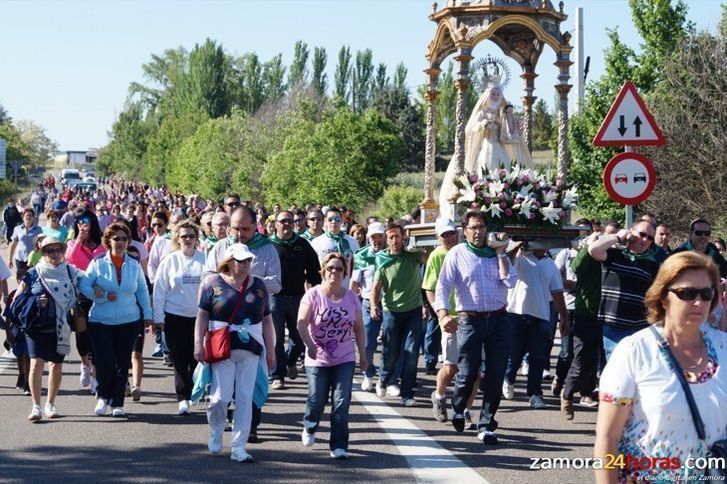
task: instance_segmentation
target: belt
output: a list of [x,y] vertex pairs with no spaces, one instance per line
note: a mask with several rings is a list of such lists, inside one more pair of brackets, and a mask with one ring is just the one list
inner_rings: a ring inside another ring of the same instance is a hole
[[488,318],[506,313],[506,306],[504,306],[498,310],[482,312],[466,311],[461,311],[462,314],[465,314],[470,317]]

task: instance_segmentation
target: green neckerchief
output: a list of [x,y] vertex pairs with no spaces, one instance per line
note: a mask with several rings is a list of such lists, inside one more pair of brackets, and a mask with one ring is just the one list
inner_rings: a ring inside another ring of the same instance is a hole
[[210,235],[204,239],[204,242],[213,246],[215,244],[219,241],[218,240],[214,234],[212,234]]
[[361,270],[372,265],[376,265],[376,253],[371,245],[367,245],[362,248],[356,251],[354,255],[354,269]]
[[351,253],[350,245],[343,232],[339,232],[336,236],[327,230],[323,233],[328,237],[332,239],[336,242],[337,250],[340,254],[346,255]]
[[389,253],[389,248],[376,252],[375,255],[376,269],[383,269],[389,265],[393,263],[405,253],[403,253],[394,255]]
[[287,247],[293,246],[300,236],[294,232],[291,238],[287,240],[282,239],[278,237],[276,233],[271,234],[269,238],[270,241],[276,244],[284,246],[289,246]]
[[172,233],[171,231],[167,231],[164,235],[163,237],[168,240],[171,240],[172,238]]
[[625,257],[633,262],[637,260],[645,260],[655,262],[655,258],[652,250],[649,250],[643,253],[634,253],[627,249],[622,249],[622,253]]
[[[714,256],[714,250],[711,245],[712,244],[708,244],[705,251],[705,255],[712,257]],[[690,250],[691,251],[696,251],[696,250],[691,242],[692,241],[687,241],[684,245],[686,249]]]
[[257,231],[254,235],[246,244],[250,250],[255,250],[266,245],[272,243],[269,239],[263,236]]
[[486,246],[479,248],[467,241],[463,242],[468,250],[473,253],[479,257],[484,257],[489,258],[496,257],[496,253],[493,249],[488,246]]
[[306,229],[300,236],[309,241],[313,241],[312,240],[317,237],[311,232],[310,233],[310,229]]

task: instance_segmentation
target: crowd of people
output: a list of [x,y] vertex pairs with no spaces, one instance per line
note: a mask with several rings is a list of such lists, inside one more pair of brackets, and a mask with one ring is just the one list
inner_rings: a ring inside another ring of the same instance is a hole
[[[709,221],[701,218],[690,223],[687,241],[672,249],[670,227],[647,214],[625,229],[615,222],[578,219],[581,232],[568,249],[554,250],[541,241],[515,242],[503,233],[488,232],[488,217],[477,209],[465,212],[461,226],[442,218],[434,224],[438,245],[433,251],[408,248],[405,225],[413,219],[357,222],[351,209],[320,205],[273,207],[272,212],[230,193],[221,203],[109,178],[94,192],[75,192],[50,186],[39,189],[26,209],[10,200],[3,214],[10,251],[7,264],[0,263],[8,341],[18,357],[18,387],[32,396],[31,422],[59,416],[56,399],[72,333],[82,362],[78,378],[96,397],[95,415],[125,416],[125,398],[142,399],[143,353],[146,330],[155,334],[154,355],[173,368],[178,415],[190,414],[196,364],[208,360],[211,384],[207,410],[210,453],[221,453],[225,424],[232,424],[231,458],[252,462],[246,443],[256,441],[267,393],[286,389],[286,381],[298,379],[302,360],[309,389],[300,441],[312,447],[326,403],[331,405],[331,457],[347,458],[349,409],[357,362],[361,388],[409,407],[424,403],[415,398],[421,353],[426,374],[437,376],[435,390],[426,398],[437,421],[450,421],[455,431],[474,430],[484,445],[498,444],[496,415],[502,399],[513,400],[517,375],[526,377],[525,394],[531,409],[546,408],[543,379],[551,378],[550,391],[559,398],[562,418],[574,420],[576,404],[599,407],[595,455],[620,452],[649,457],[675,452],[684,457],[702,455],[710,442],[724,437],[727,419],[719,408],[727,383],[718,368],[727,356],[724,240],[713,239]],[[677,423],[665,415],[685,415],[677,373],[685,372],[708,428],[706,441],[690,430],[688,416]],[[212,362],[208,347],[219,331],[229,332],[229,352]],[[41,380],[45,362],[50,364],[47,402],[41,408]],[[549,363],[557,330],[561,338],[555,369]],[[7,283],[14,269],[19,289],[9,295]],[[663,348],[672,349],[681,368],[672,366]],[[639,478],[637,471],[625,469],[620,479]],[[478,418],[472,414],[479,393],[483,401]],[[40,211],[45,212],[47,225],[38,227]],[[604,470],[603,482],[615,477]]]

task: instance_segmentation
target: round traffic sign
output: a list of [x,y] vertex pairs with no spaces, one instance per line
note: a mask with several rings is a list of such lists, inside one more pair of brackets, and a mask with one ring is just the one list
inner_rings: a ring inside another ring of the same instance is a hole
[[651,160],[642,154],[626,152],[617,155],[610,160],[603,171],[603,180],[606,191],[613,200],[624,205],[637,205],[646,200],[653,191],[656,183],[656,174]]

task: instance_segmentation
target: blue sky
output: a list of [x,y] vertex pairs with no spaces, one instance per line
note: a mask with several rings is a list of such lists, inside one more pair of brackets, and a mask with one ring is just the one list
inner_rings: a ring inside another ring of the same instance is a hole
[[[429,20],[432,0],[344,0],[312,1],[305,0],[197,1],[98,1],[2,1],[0,7],[3,40],[0,44],[0,102],[16,120],[30,119],[43,126],[63,150],[103,146],[107,141],[107,132],[124,103],[129,83],[141,80],[141,66],[151,55],[181,45],[189,49],[209,37],[221,43],[227,51],[238,54],[255,51],[264,61],[281,52],[286,65],[291,61],[294,43],[301,39],[311,48],[321,46],[327,48],[330,85],[338,51],[342,45],[350,45],[352,52],[371,47],[375,63],[385,62],[391,72],[397,63],[404,62],[408,69],[408,83],[413,89],[425,82],[426,46],[434,34],[435,24]],[[627,0],[565,0],[565,12],[570,15],[562,29],[574,32],[576,6],[584,7],[586,54],[591,56],[590,80],[597,78],[603,72],[602,53],[607,41],[605,31],[606,27],[618,27],[624,41],[637,48],[638,38],[631,21]],[[539,62],[535,94],[553,105],[556,78],[555,56],[546,48]],[[721,13],[719,0],[689,0],[689,18],[701,29],[715,30]],[[520,104],[522,83],[515,62],[509,62],[513,76],[505,95],[514,104]],[[486,42],[475,48],[475,56],[501,55],[494,43]]]

